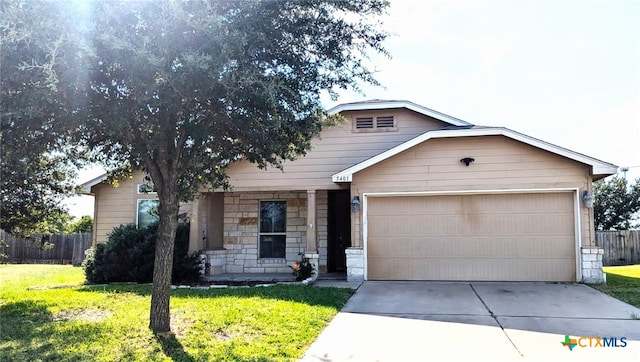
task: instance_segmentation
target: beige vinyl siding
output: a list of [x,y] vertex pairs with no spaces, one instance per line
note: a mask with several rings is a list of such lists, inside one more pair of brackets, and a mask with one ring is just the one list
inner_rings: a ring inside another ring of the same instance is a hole
[[[95,195],[96,203],[94,227],[95,227],[94,236],[95,242],[107,242],[108,234],[116,227],[125,224],[136,224],[137,212],[137,200],[142,199],[156,199],[159,197],[155,194],[141,194],[137,193],[137,184],[145,183],[143,172],[136,172],[131,179],[120,180],[117,187],[111,185],[106,183],[102,183],[92,187],[92,191]],[[192,203],[182,203],[180,209],[180,213],[191,212]]]
[[[335,173],[347,168],[394,147],[429,130],[438,129],[447,125],[442,122],[410,111],[394,109],[371,112],[344,112],[346,119],[342,124],[323,130],[321,137],[312,142],[313,146],[306,156],[294,161],[288,161],[284,163],[284,171],[272,167],[265,170],[258,169],[255,165],[245,161],[239,161],[230,166],[227,172],[235,191],[256,191],[302,189],[338,189],[343,187],[331,181],[331,176]],[[392,132],[354,132],[352,124],[356,117],[391,116],[395,117],[398,127]]]
[[95,194],[96,202],[98,206],[95,214],[96,242],[107,242],[107,236],[113,229],[113,228],[122,224],[135,223],[136,217],[136,182],[131,180],[123,180],[115,187],[109,184],[102,183],[93,187],[92,190]]
[[[401,180],[405,182],[426,182],[428,187],[447,190],[459,189],[463,185],[467,189],[548,187],[552,184],[556,187],[575,187],[578,177],[586,187],[588,170],[586,166],[501,136],[474,137],[434,139],[428,141],[358,173],[358,185],[390,191],[386,183]],[[469,156],[476,160],[468,166],[461,164],[460,159]]]
[[[578,188],[582,190],[590,188],[590,170],[588,166],[502,136],[480,136],[474,137],[431,139],[380,163],[355,174],[351,186],[353,195],[368,192],[435,191],[564,188]],[[593,233],[589,230],[594,226],[589,226],[589,211],[581,206],[582,233],[582,245],[594,245]],[[362,246],[361,218],[354,218],[355,242]],[[476,160],[467,167],[459,161],[465,157],[472,157]]]
[[544,193],[527,193],[372,197],[368,198],[368,226],[367,253],[368,279],[373,280],[463,280],[506,281],[576,281],[574,209],[574,192],[548,192]]

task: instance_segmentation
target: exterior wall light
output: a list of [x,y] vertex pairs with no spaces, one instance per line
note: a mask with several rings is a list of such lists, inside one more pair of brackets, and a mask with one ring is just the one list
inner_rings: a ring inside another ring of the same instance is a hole
[[586,190],[583,193],[582,197],[584,204],[586,208],[592,208],[593,206],[594,200],[594,196],[591,194]]
[[475,159],[470,157],[467,157],[460,159],[460,162],[465,164],[468,167],[470,163],[474,162],[475,160]]
[[354,196],[351,202],[351,208],[352,212],[359,212],[360,210],[360,200],[358,195]]

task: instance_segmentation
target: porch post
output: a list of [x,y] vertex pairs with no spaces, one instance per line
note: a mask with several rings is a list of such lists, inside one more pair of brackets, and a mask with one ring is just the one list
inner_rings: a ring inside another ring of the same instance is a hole
[[[346,257],[347,277],[347,281],[353,281],[360,282],[364,280],[364,266],[365,262],[364,258],[363,239],[364,235],[363,234],[364,230],[362,214],[364,205],[360,205],[357,211],[351,211],[351,233],[352,243],[351,247],[345,250]],[[359,194],[356,192],[351,195],[352,199]],[[363,197],[360,201],[364,204],[364,194]]]
[[202,207],[201,196],[198,196],[192,201],[191,210],[189,217],[190,227],[189,242],[189,246],[188,250],[190,254],[204,248],[202,241],[202,237],[200,225],[201,223]]
[[317,236],[316,213],[316,190],[307,190],[307,209],[306,244],[305,253],[314,254],[318,254],[317,241]]
[[319,257],[317,243],[316,207],[316,190],[307,190],[307,215],[306,238],[305,256],[313,266],[313,272],[311,278],[302,282],[306,284],[314,282],[318,275],[319,269]]

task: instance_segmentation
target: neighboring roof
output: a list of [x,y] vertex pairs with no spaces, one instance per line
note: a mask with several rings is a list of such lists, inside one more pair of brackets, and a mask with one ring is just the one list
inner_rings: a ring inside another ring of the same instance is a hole
[[617,173],[617,166],[558,146],[502,127],[476,127],[472,128],[446,129],[429,131],[408,141],[335,174],[331,176],[333,182],[351,182],[353,174],[365,169],[430,139],[482,136],[504,136],[547,151],[588,165],[592,166],[594,175],[609,175]]
[[374,110],[385,109],[405,108],[455,126],[472,126],[472,124],[448,115],[436,111],[406,100],[370,100],[366,101],[342,104],[336,106],[328,110],[329,115],[347,111]]
[[95,178],[81,184],[81,193],[84,194],[91,194],[91,187],[92,187],[102,182],[107,180],[108,176],[106,172]]

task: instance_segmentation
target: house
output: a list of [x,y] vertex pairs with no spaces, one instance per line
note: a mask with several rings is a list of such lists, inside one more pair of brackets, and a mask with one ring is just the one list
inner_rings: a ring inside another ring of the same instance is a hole
[[[445,280],[602,282],[602,249],[595,245],[594,216],[591,206],[592,182],[617,172],[616,166],[505,128],[477,126],[408,101],[375,100],[338,105],[329,112],[345,115],[345,122],[323,130],[306,157],[285,162],[283,171],[273,168],[264,171],[246,161],[238,161],[227,168],[233,191],[205,192],[193,202],[182,206],[191,221],[191,250],[202,250],[212,266],[211,273],[289,273],[289,264],[305,252],[318,267],[320,272],[346,272],[348,280]],[[146,210],[157,202],[151,186],[144,183],[142,174],[137,174],[133,179],[120,181],[120,188],[114,188],[98,178],[85,184],[85,192],[96,196],[94,240],[102,243],[112,228],[123,223],[146,224],[149,218]]]

